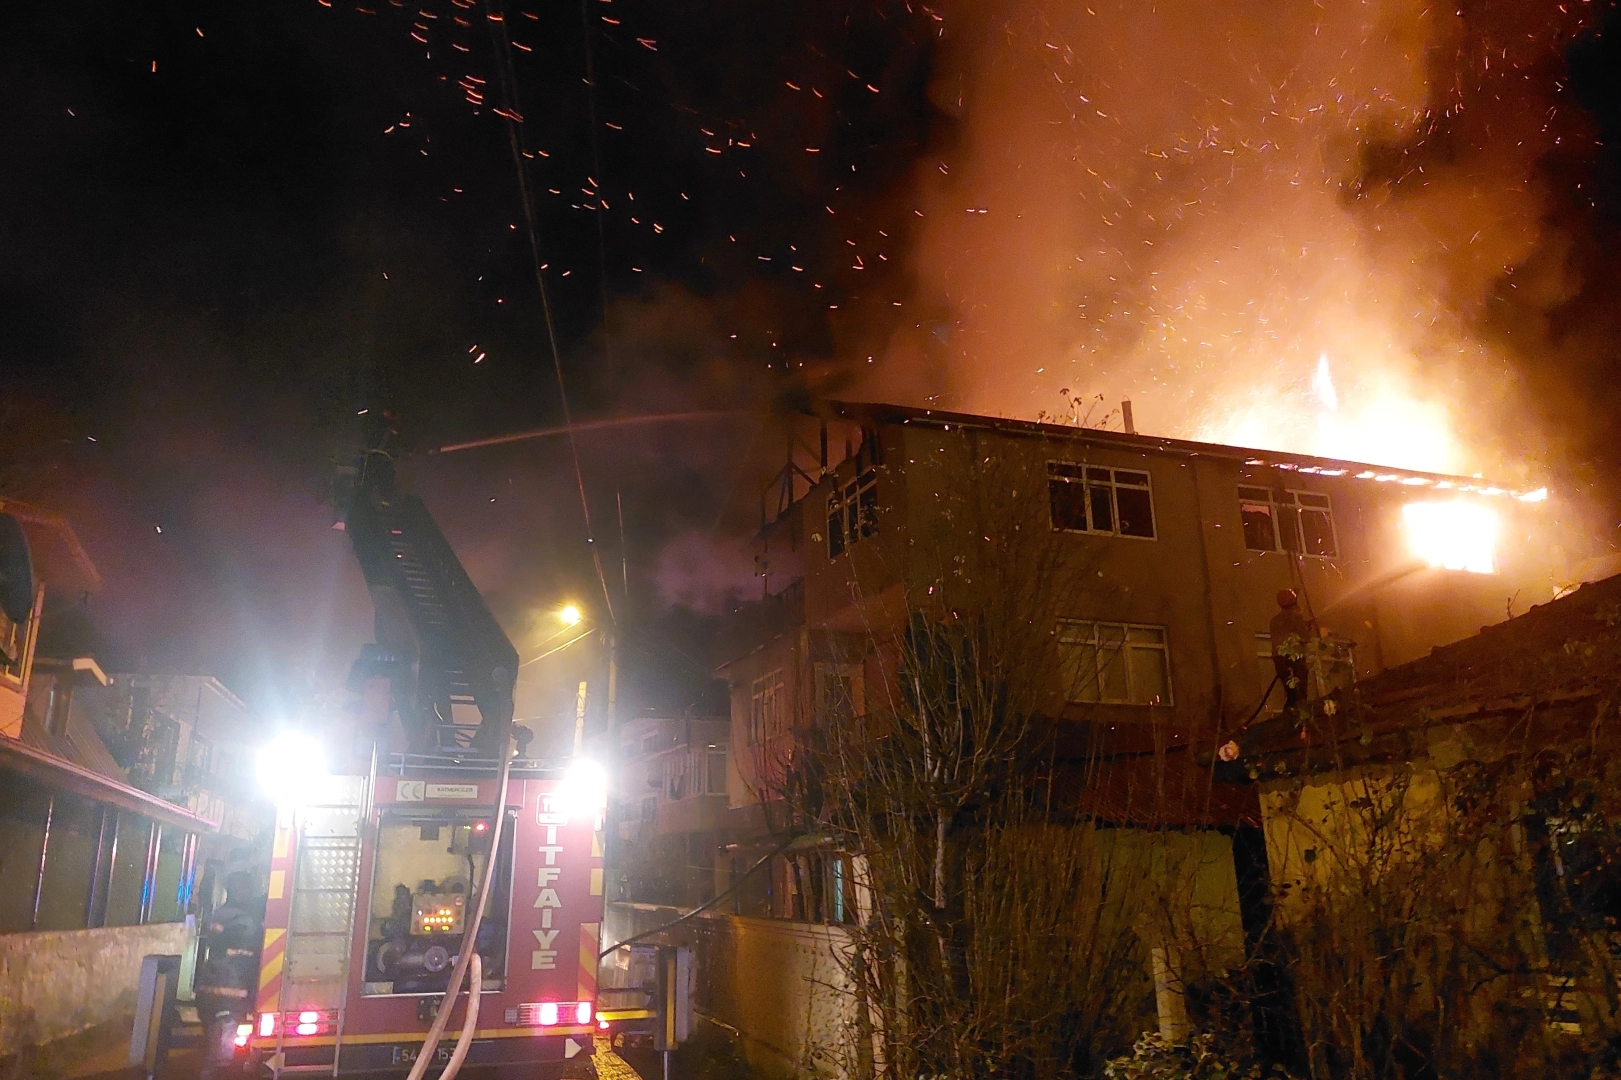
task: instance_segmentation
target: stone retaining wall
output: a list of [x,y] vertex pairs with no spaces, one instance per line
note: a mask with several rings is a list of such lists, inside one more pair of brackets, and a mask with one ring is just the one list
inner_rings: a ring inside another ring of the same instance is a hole
[[192,934],[185,923],[59,932],[0,934],[0,1058],[30,1046],[41,1045],[134,1012],[142,958],[149,954],[183,955]]

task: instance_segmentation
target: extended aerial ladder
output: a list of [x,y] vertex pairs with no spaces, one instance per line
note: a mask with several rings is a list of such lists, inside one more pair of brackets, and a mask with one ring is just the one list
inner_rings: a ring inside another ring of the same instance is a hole
[[397,703],[414,754],[468,754],[494,759],[507,740],[519,657],[420,498],[397,491],[393,458],[385,448],[372,448],[340,479],[349,490],[340,494],[340,506],[347,504],[345,526],[375,605],[377,644],[394,651],[407,676],[401,689],[408,699]]

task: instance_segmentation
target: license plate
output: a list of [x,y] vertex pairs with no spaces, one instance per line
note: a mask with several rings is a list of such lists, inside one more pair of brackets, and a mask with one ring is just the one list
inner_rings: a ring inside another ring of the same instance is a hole
[[[421,1049],[420,1045],[395,1045],[391,1047],[391,1064],[398,1065],[409,1065],[414,1063],[419,1056]],[[435,1050],[434,1061],[439,1064],[448,1063],[455,1045],[447,1046],[442,1042]]]

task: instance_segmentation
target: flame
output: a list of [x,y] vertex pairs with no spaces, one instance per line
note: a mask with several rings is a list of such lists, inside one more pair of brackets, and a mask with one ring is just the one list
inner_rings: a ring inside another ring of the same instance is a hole
[[1318,365],[1312,381],[1312,393],[1329,413],[1337,412],[1339,406],[1338,393],[1333,381],[1327,352],[1319,354]]
[[1403,507],[1402,516],[1409,547],[1414,556],[1432,567],[1486,574],[1495,573],[1495,549],[1501,521],[1495,510],[1479,502],[1459,499],[1441,502],[1432,501],[1409,503]]
[[1342,388],[1336,384],[1330,356],[1321,352],[1305,394],[1297,384],[1258,391],[1250,387],[1243,405],[1222,409],[1218,404],[1193,437],[1231,445],[1299,452],[1345,460],[1437,473],[1458,473],[1466,459],[1446,406],[1421,394],[1409,382],[1387,369],[1362,372],[1362,378]]

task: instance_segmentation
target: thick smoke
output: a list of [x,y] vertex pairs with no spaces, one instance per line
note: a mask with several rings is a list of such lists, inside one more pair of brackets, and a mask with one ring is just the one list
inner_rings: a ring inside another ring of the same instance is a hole
[[[957,120],[957,144],[921,162],[913,196],[921,212],[912,259],[916,308],[938,313],[891,338],[880,394],[911,386],[943,406],[1026,417],[1067,412],[1063,393],[1133,399],[1140,430],[1453,471],[1504,470],[1530,452],[1512,355],[1480,326],[1488,302],[1515,270],[1561,242],[1546,233],[1545,155],[1592,141],[1564,80],[1564,50],[1582,28],[1586,4],[1498,3],[1435,6],[1424,0],[1386,0],[1357,4],[998,0],[947,4],[934,100]],[[1551,304],[1568,292],[1557,257],[1542,288]]]

